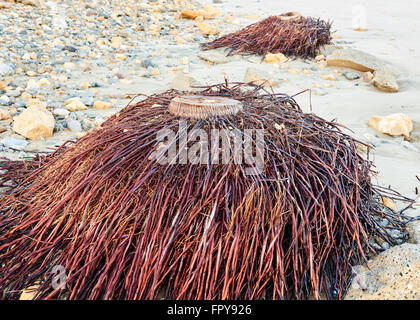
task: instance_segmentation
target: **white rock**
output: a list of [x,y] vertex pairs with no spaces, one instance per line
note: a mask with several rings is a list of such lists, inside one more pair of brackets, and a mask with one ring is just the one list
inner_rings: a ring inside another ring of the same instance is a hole
[[399,91],[399,87],[397,82],[393,74],[389,71],[385,69],[381,70],[376,70],[374,73],[374,77],[372,80],[372,84],[378,89],[382,91],[389,92],[397,92]]
[[347,300],[407,300],[409,299],[416,300],[420,299],[420,245],[406,243],[399,246],[395,246],[381,253],[368,262],[369,268],[362,266],[354,266],[355,276],[345,298]]

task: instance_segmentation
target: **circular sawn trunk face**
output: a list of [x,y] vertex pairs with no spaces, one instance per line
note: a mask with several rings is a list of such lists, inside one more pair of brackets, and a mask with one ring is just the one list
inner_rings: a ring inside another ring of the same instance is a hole
[[182,117],[197,119],[206,119],[212,116],[220,116],[236,114],[238,112],[242,109],[242,104],[240,101],[228,98],[217,96],[189,95],[184,95],[182,96],[178,96],[172,99],[169,105],[169,111],[173,114]]
[[293,21],[297,20],[301,18],[301,14],[297,12],[287,12],[279,15],[280,19],[284,21]]

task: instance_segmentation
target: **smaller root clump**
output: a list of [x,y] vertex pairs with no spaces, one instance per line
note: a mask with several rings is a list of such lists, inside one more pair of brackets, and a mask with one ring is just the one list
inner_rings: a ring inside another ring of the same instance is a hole
[[239,31],[225,35],[211,42],[202,45],[205,50],[224,47],[228,49],[228,55],[253,53],[263,55],[270,53],[281,53],[288,56],[306,58],[311,57],[315,57],[318,49],[322,46],[331,43],[331,28],[332,24],[323,20],[310,17],[303,17],[296,13],[288,13],[278,16],[271,16],[259,22],[250,25]]

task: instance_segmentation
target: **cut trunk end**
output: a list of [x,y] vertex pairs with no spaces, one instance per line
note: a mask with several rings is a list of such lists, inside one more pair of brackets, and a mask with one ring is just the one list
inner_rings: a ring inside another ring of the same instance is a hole
[[278,16],[280,17],[282,21],[294,21],[298,20],[302,17],[300,13],[296,12],[285,12],[287,13],[283,13],[280,15]]
[[217,96],[188,95],[184,95],[182,96],[178,96],[172,99],[169,105],[169,110],[171,114],[182,117],[197,119],[206,119],[212,116],[218,116],[233,115],[242,110],[242,102],[233,99]]

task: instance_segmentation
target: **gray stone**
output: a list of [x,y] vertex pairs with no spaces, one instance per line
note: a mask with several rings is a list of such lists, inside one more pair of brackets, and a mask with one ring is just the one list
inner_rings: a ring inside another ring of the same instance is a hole
[[407,231],[409,235],[408,243],[409,242],[415,244],[419,244],[420,246],[420,221],[416,220],[418,221],[414,221],[407,224]]
[[70,131],[74,132],[78,132],[82,131],[82,127],[79,121],[71,119],[68,119],[67,122],[67,127]]
[[141,61],[141,66],[144,68],[148,69],[149,67],[154,68],[155,66],[156,65],[152,62],[153,61],[149,59],[145,59]]
[[349,80],[355,80],[360,78],[360,75],[355,72],[351,71],[344,71],[343,74],[344,77]]
[[0,63],[0,74],[1,76],[5,76],[9,75],[14,72],[14,68],[9,64],[4,63]]
[[63,108],[57,108],[52,111],[52,112],[54,115],[63,117],[67,117],[70,113],[69,111]]
[[17,90],[11,90],[7,92],[6,91],[6,95],[10,97],[17,97],[21,95],[21,92]]
[[17,138],[13,137],[4,137],[0,142],[2,144],[6,147],[16,150],[22,150],[27,146],[28,142],[24,139]]
[[409,150],[416,152],[420,152],[420,150],[415,146],[411,143],[407,141],[402,141],[401,144],[403,147]]

